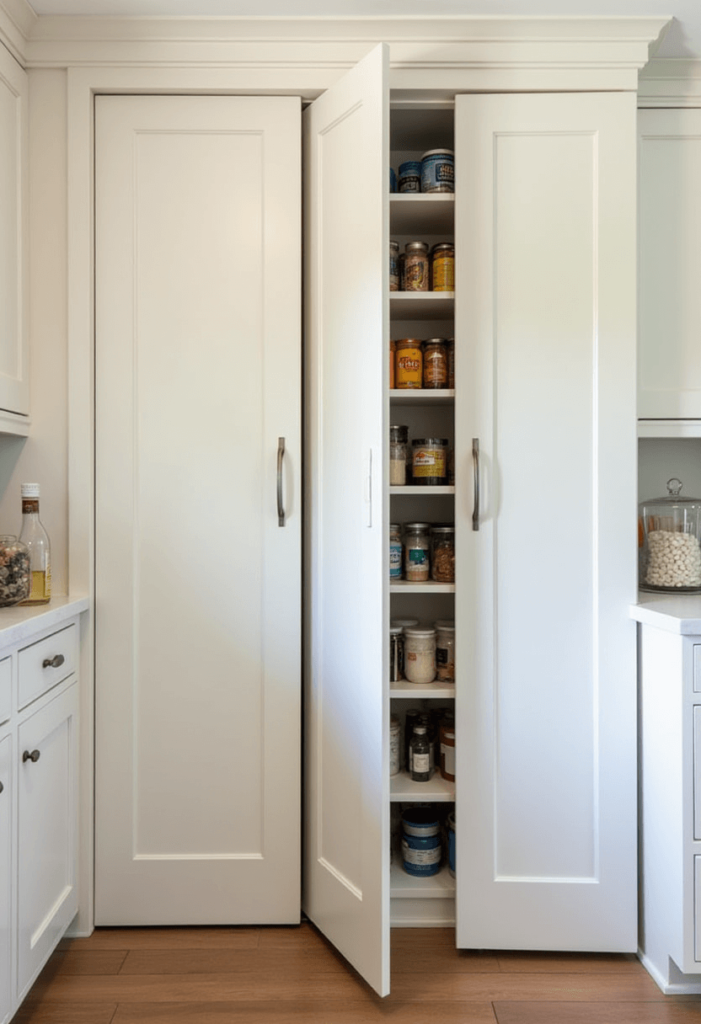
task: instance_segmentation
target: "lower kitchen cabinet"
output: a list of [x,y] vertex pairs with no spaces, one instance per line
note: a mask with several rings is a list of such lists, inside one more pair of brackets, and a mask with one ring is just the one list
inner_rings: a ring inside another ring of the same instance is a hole
[[24,995],[77,911],[76,864],[76,758],[78,698],[77,683],[73,682],[21,721],[18,732],[17,760],[18,786],[18,908],[17,931],[18,953],[18,991],[21,999]]
[[12,904],[12,862],[11,858],[12,848],[12,736],[6,735],[0,742],[0,1024],[4,1024],[9,1018],[12,1006],[11,997],[11,956],[12,944],[11,940],[12,924],[11,908]]
[[646,596],[632,613],[639,620],[640,674],[641,874],[640,953],[643,963],[666,994],[701,994],[701,598]]
[[[33,609],[1,609],[0,614],[0,723],[0,778],[0,1024],[4,1024],[13,1016],[77,911],[78,682],[76,669],[79,627],[78,615],[88,604],[59,598],[42,614]],[[3,642],[3,627],[12,641]],[[42,629],[42,618],[50,623]]]

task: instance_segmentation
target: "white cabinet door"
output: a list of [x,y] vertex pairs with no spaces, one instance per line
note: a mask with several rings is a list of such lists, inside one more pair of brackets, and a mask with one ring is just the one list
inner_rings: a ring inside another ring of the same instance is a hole
[[0,741],[0,1024],[4,1024],[9,1018],[12,1006],[11,967],[12,936],[11,895],[12,803],[12,772],[11,763],[12,737],[8,735]]
[[0,44],[0,413],[9,412],[26,416],[29,411],[29,386],[27,350],[27,276],[28,269],[26,241],[28,232],[27,215],[27,159],[28,153],[27,96],[27,76],[10,54]]
[[298,923],[300,911],[301,479],[301,111],[298,97],[99,97],[96,120],[96,915],[98,925]]
[[636,710],[635,631],[627,607],[636,599],[635,466],[635,96],[595,95],[459,96],[456,109],[457,379],[474,383],[456,394],[456,431],[465,452],[456,470],[469,485],[456,504],[472,512],[471,438],[480,439],[481,522],[475,533],[468,515],[457,515],[457,626],[461,655],[472,659],[471,680],[457,693],[457,892],[459,947],[635,951],[636,947]]
[[385,470],[388,343],[388,48],[379,47],[312,105],[305,115],[306,386],[307,420],[306,671],[305,687],[306,829],[304,908],[313,921],[380,995],[389,990],[389,899],[388,656],[383,639],[388,613],[388,543]]
[[77,782],[76,774],[78,694],[75,682],[23,721],[18,730],[18,748],[15,755],[18,789],[18,999],[22,999],[77,911],[76,866]]
[[639,147],[639,289],[638,418],[701,418],[701,352],[699,344],[701,329],[701,205],[701,110],[696,109],[639,110],[638,119]]

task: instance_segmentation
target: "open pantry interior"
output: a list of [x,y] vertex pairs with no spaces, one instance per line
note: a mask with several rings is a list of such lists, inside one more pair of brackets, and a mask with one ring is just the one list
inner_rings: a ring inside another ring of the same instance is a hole
[[[456,680],[434,677],[431,681],[411,682],[402,668],[391,670],[389,693],[391,721],[399,725],[399,758],[390,753],[390,831],[391,853],[390,886],[390,918],[392,926],[443,926],[455,923],[455,880],[449,864],[449,833],[454,831],[455,780],[444,777],[441,767],[439,723],[449,728],[454,721]],[[447,471],[455,440],[455,389],[448,377],[433,386],[407,386],[395,377],[396,359],[392,344],[389,358],[395,362],[390,374],[388,425],[406,429],[408,456],[405,483],[394,483],[390,475],[387,530],[399,528],[402,545],[401,574],[396,563],[390,571],[389,606],[386,641],[390,644],[390,624],[408,620],[430,629],[436,622],[455,623],[455,581],[437,581],[429,567],[426,580],[407,579],[406,524],[427,524],[429,537],[434,526],[455,526],[455,477]],[[455,242],[455,192],[399,192],[389,194],[389,236],[403,255],[407,245],[421,240],[431,253],[435,245]],[[409,339],[422,343],[440,338],[447,349],[455,337],[455,292],[434,290],[430,282],[428,290],[391,290],[389,298],[389,342]],[[442,148],[454,150],[454,112],[452,104],[419,106],[392,105],[390,111],[390,167],[397,173],[406,161],[420,161],[425,152]],[[438,438],[446,441],[445,483],[424,484],[420,477],[412,478],[412,441]],[[421,806],[431,807],[441,830],[440,865],[437,873],[435,839],[413,843],[412,847],[428,846],[432,849],[403,849],[402,815]],[[428,781],[412,781],[409,759],[410,723],[426,718],[435,763]],[[455,674],[444,668],[442,676]]]

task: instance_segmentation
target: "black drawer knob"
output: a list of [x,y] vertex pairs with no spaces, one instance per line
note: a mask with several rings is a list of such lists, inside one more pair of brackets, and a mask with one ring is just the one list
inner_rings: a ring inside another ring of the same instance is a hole
[[51,658],[47,658],[43,660],[42,668],[57,668],[64,664],[65,659],[62,654],[58,654]]
[[28,761],[35,763],[39,760],[40,756],[40,752],[37,748],[31,752],[24,750],[22,757],[22,762],[25,763]]

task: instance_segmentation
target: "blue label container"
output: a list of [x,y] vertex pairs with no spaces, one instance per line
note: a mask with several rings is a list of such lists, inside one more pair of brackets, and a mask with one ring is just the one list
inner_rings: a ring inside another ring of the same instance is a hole
[[418,161],[407,161],[399,165],[398,174],[398,189],[400,193],[410,192],[411,193],[419,193],[421,189],[422,162]]
[[397,193],[397,177],[394,169],[390,167],[390,193]]
[[442,858],[442,852],[440,836],[420,837],[403,835],[402,842],[403,868],[408,874],[418,877],[427,877],[435,875],[439,872]]
[[455,877],[455,845],[456,839],[455,818],[455,814],[451,813],[448,817],[447,821],[448,835],[448,865],[451,876]]
[[440,828],[440,821],[433,807],[417,807],[402,812],[402,827],[404,835],[422,838],[439,836]]
[[425,193],[445,192],[454,193],[454,156],[452,150],[442,149],[429,151],[424,154],[421,163],[421,191]]

